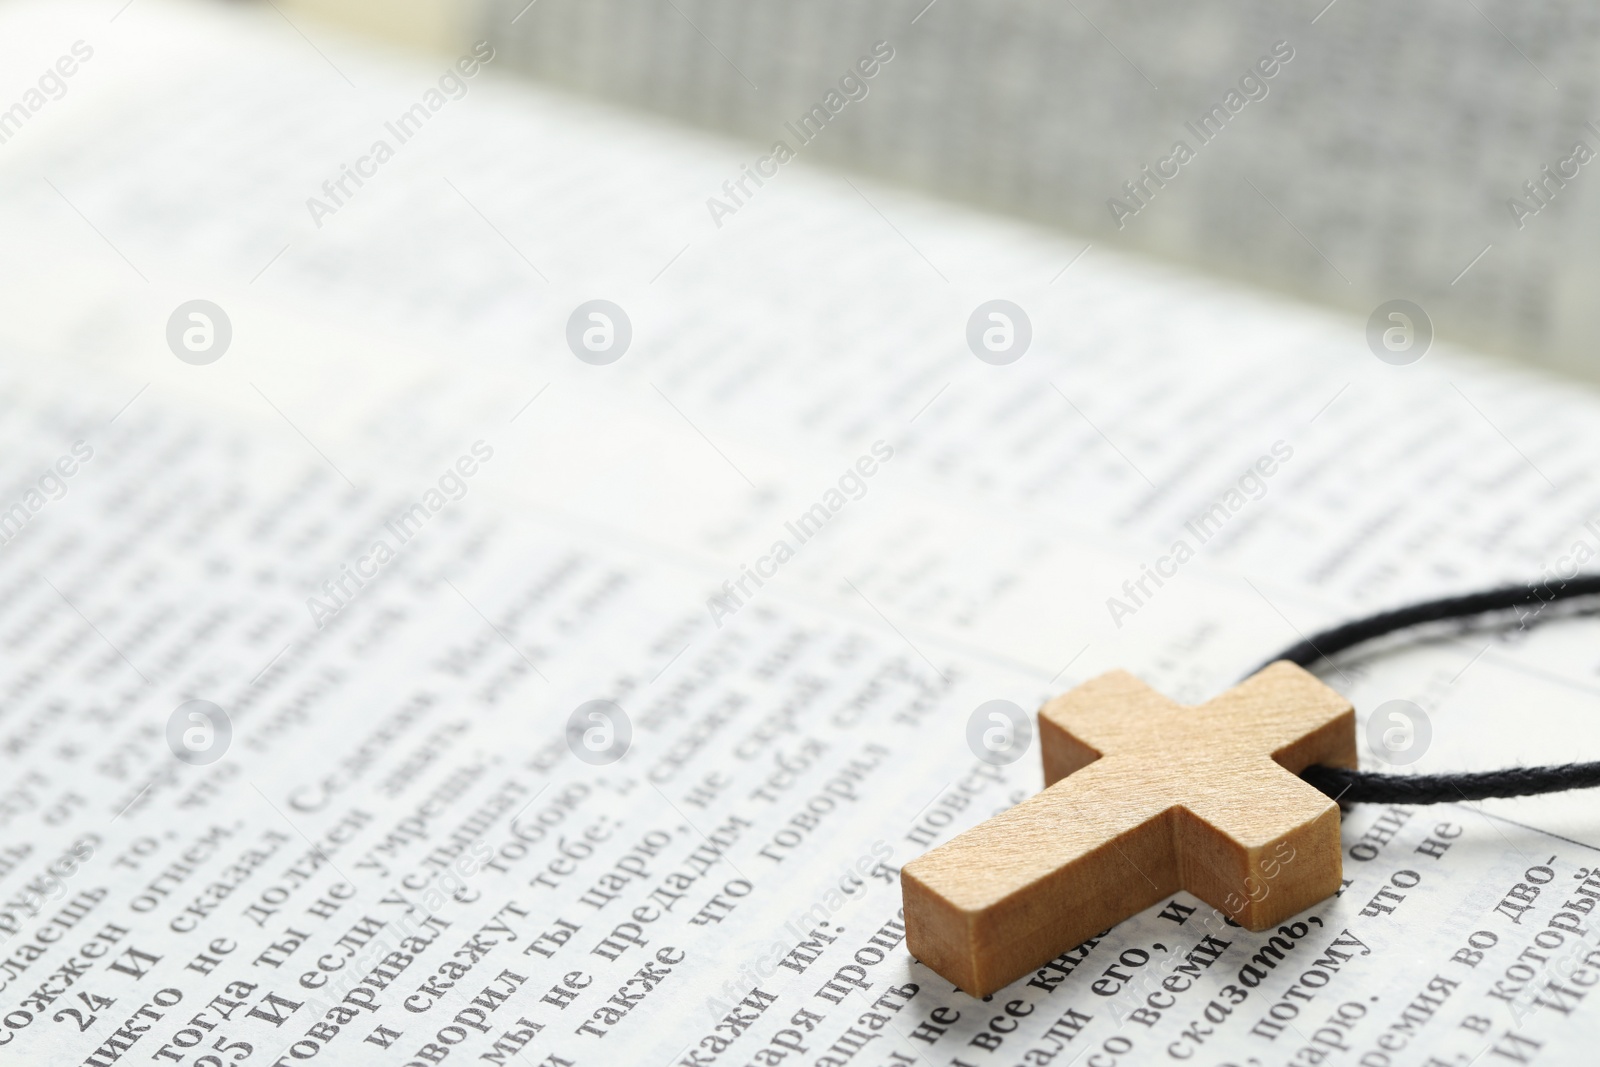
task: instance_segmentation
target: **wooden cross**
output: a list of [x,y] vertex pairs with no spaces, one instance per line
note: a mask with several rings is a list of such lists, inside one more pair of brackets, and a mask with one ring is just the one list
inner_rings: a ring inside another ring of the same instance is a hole
[[1339,810],[1335,802],[1296,776],[1312,763],[1354,768],[1357,764],[1354,712],[1348,700],[1299,667],[1280,660],[1201,706],[1178,705],[1123,670],[1106,673],[1045,704],[1038,716],[1046,789],[904,866],[902,880],[907,947],[916,958],[969,994],[986,996],[1117,923],[1183,888],[1251,930],[1264,930],[1336,892],[1341,884]]

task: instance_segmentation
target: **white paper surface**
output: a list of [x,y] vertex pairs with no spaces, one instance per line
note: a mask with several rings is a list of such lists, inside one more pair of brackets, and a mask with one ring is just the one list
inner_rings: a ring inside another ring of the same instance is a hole
[[[1187,893],[1141,916],[982,1003],[912,961],[896,933],[899,865],[1040,788],[1036,756],[991,769],[965,746],[967,716],[992,698],[1027,706],[1114,665],[1194,703],[1316,627],[1408,599],[1557,571],[1597,548],[1593,395],[1442,349],[1407,369],[1378,363],[1351,322],[1094,250],[1063,272],[1083,244],[797,164],[721,231],[707,226],[702,203],[748,152],[481,74],[319,229],[304,203],[444,73],[256,14],[140,2],[129,8],[20,5],[1,14],[7,72],[41,70],[84,39],[95,55],[0,151],[4,286],[3,497],[27,515],[0,549],[0,921],[0,1063],[352,1063],[1358,1063],[1579,1062],[1592,1035],[1594,807],[1588,794],[1348,814],[1345,891],[1272,936],[1225,928]],[[1593,621],[1578,618],[1517,634],[1460,634],[1348,659],[1322,673],[1368,717],[1391,698],[1416,701],[1433,725],[1418,772],[1583,759],[1600,751]],[[990,367],[966,350],[966,316],[998,295],[1027,309],[1035,339],[1022,360]],[[626,308],[635,340],[620,362],[591,367],[565,347],[567,315],[596,296]],[[191,367],[166,347],[167,316],[194,297],[225,308],[234,338],[223,359]],[[567,718],[596,698],[627,711],[633,744],[620,763],[592,768],[568,751]],[[215,702],[233,727],[222,759],[190,767],[168,748],[168,721],[190,699]],[[1182,539],[1193,552],[1162,585],[1127,592]],[[751,568],[772,572],[728,613],[708,606]],[[788,526],[821,502],[828,520],[802,542]]]

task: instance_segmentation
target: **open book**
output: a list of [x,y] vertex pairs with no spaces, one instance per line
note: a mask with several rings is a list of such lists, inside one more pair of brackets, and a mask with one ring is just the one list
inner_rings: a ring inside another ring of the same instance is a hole
[[[1249,935],[1180,893],[981,1002],[953,989],[904,951],[897,870],[909,859],[1041,788],[1037,753],[996,766],[967,744],[974,710],[997,699],[1025,708],[1114,666],[1196,703],[1315,627],[1420,596],[1571,573],[1600,551],[1593,465],[1600,400],[1574,387],[1438,345],[1411,364],[1375,356],[1365,324],[868,181],[527,86],[502,74],[492,43],[432,65],[353,45],[273,11],[136,2],[21,4],[0,8],[3,442],[0,457],[0,1064],[982,1064],[1579,1062],[1600,1026],[1593,986],[1600,833],[1585,795],[1347,813],[1344,892],[1273,932]],[[1389,700],[1411,701],[1414,771],[1563,761],[1600,752],[1593,620],[1545,616],[1511,633],[1453,632],[1322,669],[1380,739]],[[730,184],[748,191],[719,227],[705,207]]]

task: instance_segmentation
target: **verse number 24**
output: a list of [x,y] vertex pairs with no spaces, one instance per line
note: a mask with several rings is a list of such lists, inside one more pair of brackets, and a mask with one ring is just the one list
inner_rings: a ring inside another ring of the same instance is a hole
[[88,1014],[73,1005],[59,1010],[52,1016],[52,1020],[58,1024],[69,1018],[76,1023],[80,1032],[84,1032],[95,1022],[97,1017],[94,1013],[109,1007],[115,1003],[115,998],[108,998],[81,991],[77,996],[88,1010]]

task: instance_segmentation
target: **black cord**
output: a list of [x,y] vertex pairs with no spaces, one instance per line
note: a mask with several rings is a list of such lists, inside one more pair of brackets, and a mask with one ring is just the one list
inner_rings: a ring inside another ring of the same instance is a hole
[[1359,771],[1318,765],[1307,768],[1300,776],[1314,787],[1342,803],[1429,804],[1528,795],[1600,786],[1600,761],[1527,768],[1511,768],[1490,772],[1429,775],[1399,775]]
[[1600,595],[1600,573],[1565,580],[1559,587],[1546,586],[1513,585],[1475,593],[1423,602],[1356,620],[1323,631],[1292,646],[1268,661],[1287,660],[1303,667],[1309,667],[1320,659],[1330,657],[1353,646],[1412,626],[1585,596]]
[[[1319,790],[1343,803],[1427,804],[1526,795],[1600,786],[1600,761],[1474,773],[1405,776],[1320,766],[1308,767],[1301,777]],[[1512,585],[1470,594],[1427,601],[1348,622],[1308,637],[1267,662],[1286,660],[1306,668],[1354,646],[1403,629],[1434,622],[1471,617],[1532,605],[1600,594],[1600,573],[1535,585]]]

